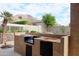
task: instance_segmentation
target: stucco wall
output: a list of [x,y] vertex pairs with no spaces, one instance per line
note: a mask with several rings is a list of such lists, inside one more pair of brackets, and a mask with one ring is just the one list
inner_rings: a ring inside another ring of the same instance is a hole
[[71,29],[71,35],[69,43],[69,55],[78,56],[79,56],[79,3],[72,3],[71,6],[71,25],[70,23]]
[[[14,39],[14,33],[6,33],[7,41],[13,41]],[[2,43],[2,33],[0,33],[0,43]]]

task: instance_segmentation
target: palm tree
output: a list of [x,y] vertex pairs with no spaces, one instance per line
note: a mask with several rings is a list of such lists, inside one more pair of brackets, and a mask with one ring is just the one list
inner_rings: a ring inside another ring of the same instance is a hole
[[1,17],[5,18],[3,20],[2,26],[3,32],[3,44],[5,44],[1,47],[6,47],[7,46],[6,41],[7,43],[7,38],[4,37],[6,37],[5,33],[7,32],[6,27],[7,29],[7,23],[11,21],[12,19],[12,14],[7,11],[3,11],[5,12],[1,12],[0,18]]

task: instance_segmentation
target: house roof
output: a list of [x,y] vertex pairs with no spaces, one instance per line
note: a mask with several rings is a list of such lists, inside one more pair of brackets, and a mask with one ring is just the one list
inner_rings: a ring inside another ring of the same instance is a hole
[[24,14],[18,14],[13,16],[14,20],[19,19],[20,16],[25,19],[28,19],[33,22],[38,22],[40,20],[36,20],[38,19],[30,15]]

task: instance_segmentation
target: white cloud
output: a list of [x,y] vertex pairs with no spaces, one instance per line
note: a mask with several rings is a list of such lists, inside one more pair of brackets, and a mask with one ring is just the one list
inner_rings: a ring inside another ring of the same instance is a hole
[[0,11],[7,10],[12,13],[15,14],[21,13],[24,14],[29,14],[37,18],[41,19],[42,15],[44,15],[44,13],[50,13],[56,17],[56,21],[60,24],[68,25],[70,21],[69,22],[70,18],[69,20],[70,16],[69,17],[70,13],[70,8],[69,10],[70,5],[68,4],[62,3],[58,4],[57,2],[57,4],[53,3],[47,3],[49,4],[45,3],[41,3],[35,4],[33,3],[29,4],[23,3],[25,4],[0,4]]

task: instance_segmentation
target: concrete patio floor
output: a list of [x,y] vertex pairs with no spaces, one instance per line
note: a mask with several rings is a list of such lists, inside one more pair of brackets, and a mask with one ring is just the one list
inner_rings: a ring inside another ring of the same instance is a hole
[[[10,48],[3,48],[5,49],[0,48],[0,56],[21,56],[21,55],[15,52],[14,51],[14,47]],[[12,41],[10,41],[6,43],[13,45],[14,45],[14,42]],[[1,43],[0,46],[2,45]]]
[[20,54],[19,54],[15,52],[14,53],[14,48],[8,48],[4,49],[0,48],[0,56],[20,56]]

